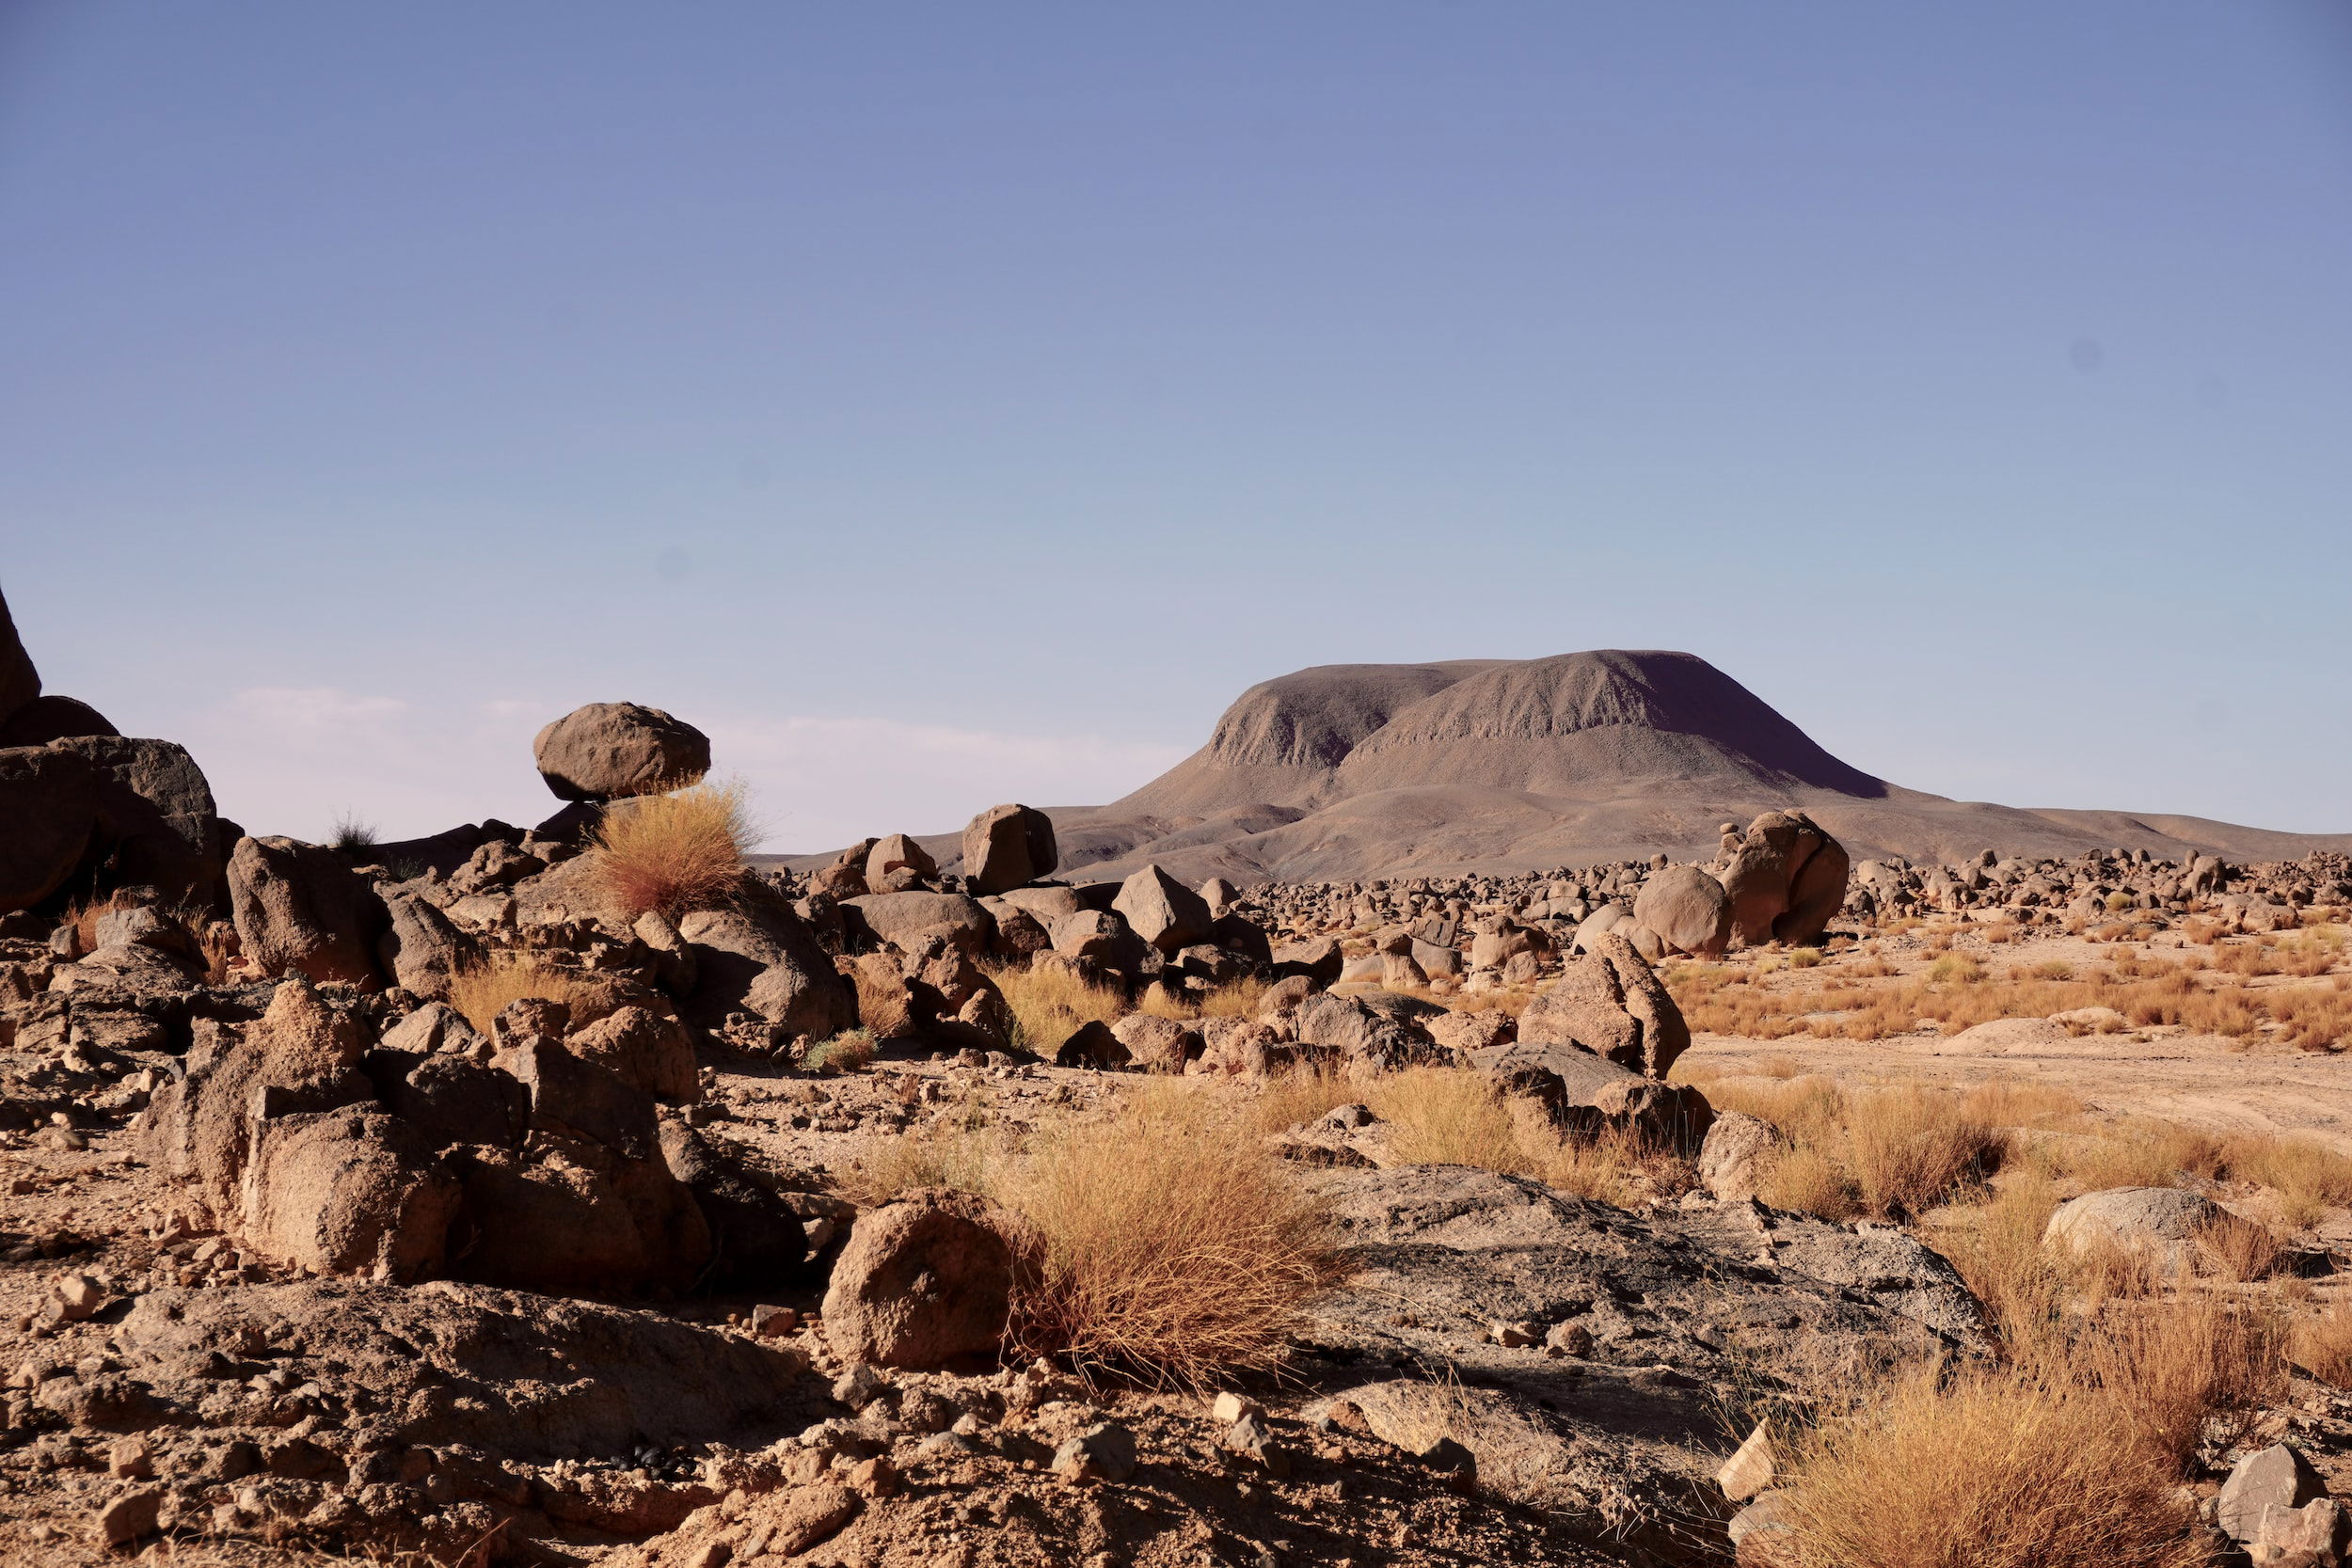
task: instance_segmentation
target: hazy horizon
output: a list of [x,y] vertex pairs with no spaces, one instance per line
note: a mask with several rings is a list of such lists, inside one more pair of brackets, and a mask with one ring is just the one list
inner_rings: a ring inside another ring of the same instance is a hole
[[727,4],[660,15],[613,4],[158,9],[97,0],[0,11],[1,582],[48,689],[88,700],[126,731],[185,742],[246,828],[320,837],[346,812],[396,837],[554,810],[529,759],[538,726],[585,701],[663,706],[711,733],[719,770],[745,777],[780,851],[956,826],[992,801],[1107,802],[1190,753],[1246,687],[1304,666],[1675,647],[1706,657],[1854,768],[1955,799],[2187,815],[2286,831],[2352,832],[2343,601],[2352,562],[2352,19],[2316,1],[1898,10],[1870,6],[1196,8],[1153,17],[1039,6],[836,11]]

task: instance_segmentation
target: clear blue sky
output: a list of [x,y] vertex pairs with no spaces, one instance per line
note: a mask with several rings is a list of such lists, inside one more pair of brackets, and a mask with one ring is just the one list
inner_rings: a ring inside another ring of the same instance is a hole
[[2321,0],[2091,0],[2076,4],[613,5],[9,4],[0,7],[0,578],[52,689],[92,700],[127,730],[187,740],[247,828],[314,835],[347,809],[399,833],[552,808],[528,764],[536,725],[581,701],[630,698],[709,728],[787,847],[953,826],[993,800],[1107,800],[1192,748],[1243,686],[1309,663],[1675,646],[1712,658],[1851,763],[1918,788],[2018,803],[2183,811],[2288,829],[2352,831],[2352,22]]

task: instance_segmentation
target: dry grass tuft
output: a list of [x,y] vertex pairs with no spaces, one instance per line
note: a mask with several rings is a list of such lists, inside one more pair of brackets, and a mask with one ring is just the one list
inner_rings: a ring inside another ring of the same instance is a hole
[[2235,1283],[2249,1283],[2268,1278],[2274,1271],[2280,1249],[2280,1239],[2265,1226],[2226,1212],[2220,1217],[2198,1228],[2194,1241],[2200,1272]]
[[2269,1187],[2278,1194],[2281,1217],[2289,1224],[2302,1228],[2313,1225],[2330,1209],[2352,1204],[2352,1160],[2310,1138],[2289,1136],[2275,1138],[2242,1138],[2233,1143],[2231,1165],[2234,1174]]
[[1181,1001],[1170,998],[1163,987],[1148,991],[1138,1010],[1182,1022],[1222,1017],[1248,1017],[1253,1014],[1267,987],[1268,983],[1252,977],[1225,984],[1199,996]]
[[876,1207],[918,1189],[940,1188],[987,1194],[1007,1152],[1002,1140],[988,1129],[943,1120],[929,1123],[901,1135],[884,1139],[834,1179],[835,1192],[863,1208]]
[[2295,1364],[2314,1378],[2340,1388],[2352,1388],[2352,1312],[2341,1299],[2323,1311],[2299,1317],[2291,1334],[2291,1357]]
[[871,1065],[877,1053],[876,1040],[870,1030],[861,1027],[842,1032],[812,1044],[803,1054],[802,1064],[804,1070],[833,1074],[860,1071]]
[[1759,1180],[1757,1191],[1761,1200],[1771,1207],[1812,1214],[1835,1221],[1848,1220],[1860,1212],[1861,1202],[1853,1181],[1841,1165],[1814,1145],[1801,1144],[1781,1150]]
[[1898,1382],[1873,1407],[1800,1436],[1785,1467],[1795,1481],[1783,1510],[1792,1528],[1787,1556],[1803,1568],[2185,1568],[2205,1562],[2205,1552],[2190,1538],[2191,1510],[2177,1497],[2160,1449],[2119,1422],[2112,1402],[2077,1390],[1997,1372],[1969,1373],[1941,1384],[1931,1370]]
[[1359,1085],[1363,1102],[1391,1126],[1392,1144],[1401,1158],[1410,1163],[1461,1164],[1518,1175],[1534,1175],[1536,1163],[1522,1147],[1518,1123],[1486,1077],[1473,1072],[1449,1068],[1419,1067],[1379,1076]]
[[1788,1444],[1788,1560],[1808,1568],[2167,1568],[2207,1560],[2178,1487],[2186,1459],[2217,1432],[2229,1441],[2284,1389],[2281,1324],[2274,1312],[2198,1296],[2038,1321],[2007,1365],[1961,1371],[1923,1368]]
[[529,998],[568,1002],[585,989],[585,983],[572,972],[520,959],[511,959],[467,971],[452,976],[447,1000],[474,1028],[488,1037],[494,1019],[510,1002]]
[[1821,1077],[1779,1081],[1725,1079],[1709,1085],[1709,1098],[1719,1110],[1739,1110],[1775,1124],[1788,1141],[1762,1180],[1759,1194],[1768,1204],[1839,1220],[1866,1214],[1883,1217],[1916,1215],[1986,1179],[2001,1160],[2007,1142],[1970,1100],[1955,1092],[1903,1086],[1846,1090]]
[[667,794],[640,797],[609,808],[591,847],[593,877],[611,912],[628,923],[652,911],[671,916],[719,900],[740,880],[747,855],[759,835],[748,814],[746,791],[739,782],[703,783]]
[[1015,1341],[1025,1351],[1068,1351],[1082,1368],[1121,1371],[1198,1390],[1231,1370],[1269,1369],[1280,1363],[1304,1305],[1336,1280],[1339,1264],[1328,1216],[1267,1150],[1252,1128],[1193,1085],[1144,1084],[1107,1119],[1064,1127],[1001,1169],[994,1194],[1020,1216],[1029,1233],[1031,1259],[1016,1307]]
[[1089,985],[1062,968],[1034,969],[987,966],[987,972],[1004,996],[1014,1021],[1013,1047],[1049,1057],[1076,1030],[1089,1022],[1114,1022],[1131,1010],[1124,997],[1110,988]]

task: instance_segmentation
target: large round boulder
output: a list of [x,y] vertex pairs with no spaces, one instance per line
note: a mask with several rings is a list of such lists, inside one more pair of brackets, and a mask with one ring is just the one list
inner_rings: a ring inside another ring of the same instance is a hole
[[44,748],[0,749],[0,912],[27,909],[60,888],[85,855],[98,822],[98,779],[87,758]]
[[1003,893],[1050,875],[1057,866],[1057,847],[1052,821],[1044,812],[1016,802],[994,806],[976,816],[964,831],[962,841],[962,873],[969,890],[983,895]]
[[2198,1242],[2203,1231],[2231,1223],[2228,1212],[2200,1194],[2174,1187],[2132,1187],[2091,1192],[2061,1203],[2048,1220],[2042,1242],[2045,1249],[2077,1255],[2106,1253],[2139,1259],[2169,1275],[2185,1275],[2195,1270]]
[[600,800],[660,792],[691,784],[707,772],[711,762],[708,738],[703,732],[661,710],[627,703],[589,704],[545,726],[534,739],[534,762],[553,794],[566,800]]
[[1633,908],[1633,923],[1656,934],[1667,949],[1697,957],[1713,958],[1721,955],[1729,943],[1733,906],[1722,883],[1705,870],[1691,864],[1674,864],[1655,873],[1644,887]]
[[859,1219],[834,1265],[822,1307],[823,1330],[834,1352],[847,1361],[913,1369],[938,1369],[965,1356],[994,1353],[1007,1328],[1013,1280],[1013,1251],[1005,1216],[993,1204],[973,1195],[923,1190],[870,1212]]
[[97,870],[102,885],[152,887],[166,902],[213,906],[217,900],[227,855],[222,827],[206,777],[186,749],[173,741],[103,734],[67,736],[55,741],[51,749],[84,756],[94,768],[99,809]]
[[1733,940],[1740,945],[1755,945],[1775,941],[1793,944],[1816,942],[1844,901],[1850,865],[1849,855],[1838,843],[1803,813],[1775,811],[1762,814],[1748,827],[1723,877],[1732,907]]

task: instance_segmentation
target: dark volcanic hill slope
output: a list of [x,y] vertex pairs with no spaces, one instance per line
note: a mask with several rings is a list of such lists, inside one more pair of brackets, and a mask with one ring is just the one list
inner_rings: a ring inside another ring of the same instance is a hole
[[[1681,652],[1601,650],[1535,659],[1313,667],[1252,687],[1226,711],[1203,750],[1127,797],[1102,808],[1053,808],[1066,876],[1118,877],[1154,861],[1184,879],[1355,879],[1426,873],[1521,870],[1665,854],[1682,859],[1713,854],[1718,824],[1792,805],[1809,812],[1860,857],[1883,854],[1951,862],[1983,849],[2047,856],[2121,845],[2169,857],[2208,850],[2237,860],[2293,858],[2313,848],[2352,849],[2352,836],[2280,833],[2175,816],[2015,808],[1949,800],[1891,785],[1833,756],[1754,693],[1703,659]],[[945,834],[928,843],[949,869],[960,843]]]

